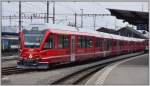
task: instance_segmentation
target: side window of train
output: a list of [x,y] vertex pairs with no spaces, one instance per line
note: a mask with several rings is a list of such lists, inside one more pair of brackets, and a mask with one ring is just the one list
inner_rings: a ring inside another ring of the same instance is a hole
[[106,43],[106,50],[110,49],[109,48],[109,40],[107,38]]
[[43,50],[44,49],[50,49],[54,47],[53,44],[54,41],[52,40],[54,39],[53,35],[49,35],[46,40],[44,46]]
[[81,36],[78,36],[78,47],[81,48],[85,48],[86,46],[86,41],[85,37]]
[[96,47],[99,48],[101,44],[101,42],[99,38],[96,38]]
[[108,50],[111,48],[112,41],[110,39],[106,39],[104,43],[105,43],[105,49]]
[[68,48],[69,46],[69,42],[68,44],[69,40],[69,37],[68,36],[64,36],[63,40],[64,44],[64,47],[62,48]]
[[80,36],[78,36],[78,47],[81,48],[82,48],[82,37]]
[[87,39],[86,37],[86,47],[89,48],[93,47],[93,42],[92,37],[88,37]]
[[58,48],[68,48],[69,46],[69,42],[68,44],[69,40],[69,37],[65,35],[59,35],[58,38]]
[[106,50],[106,39],[104,39],[103,42],[103,50]]
[[82,48],[86,48],[86,37],[83,37],[82,35]]

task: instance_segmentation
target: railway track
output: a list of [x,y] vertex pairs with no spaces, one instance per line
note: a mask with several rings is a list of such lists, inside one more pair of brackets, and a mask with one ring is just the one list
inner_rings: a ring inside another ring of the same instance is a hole
[[1,57],[1,61],[3,62],[15,60],[18,58],[18,55],[5,55],[7,56],[4,55],[2,56]]
[[85,79],[86,78],[95,73],[106,66],[108,65],[106,64],[104,65],[97,65],[90,67],[89,67],[85,69],[83,69],[74,73],[71,74],[59,79],[60,80],[57,80],[50,84],[53,85],[75,85],[79,83]]
[[2,62],[12,61],[17,59],[17,57],[13,57],[15,58],[7,59],[1,59]]
[[105,61],[101,63],[97,64],[96,65],[85,68],[73,73],[67,75],[49,84],[52,85],[79,85],[80,83],[80,86],[82,82],[82,85],[85,81],[87,79],[92,75],[96,73],[98,71],[110,64],[124,59],[133,57],[138,56],[143,54],[144,53],[136,55],[135,55],[120,59],[116,59],[111,61],[106,61],[105,63]]
[[18,66],[12,66],[14,67],[10,67],[2,68],[2,75],[7,75],[16,74],[28,72],[32,71],[33,70],[28,70],[28,71],[24,69],[18,68],[16,67]]

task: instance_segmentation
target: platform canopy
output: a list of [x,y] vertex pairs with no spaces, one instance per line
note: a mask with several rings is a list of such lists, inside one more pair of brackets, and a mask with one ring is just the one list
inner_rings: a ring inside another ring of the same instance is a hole
[[108,7],[108,9],[111,13],[112,16],[116,16],[117,19],[122,19],[130,24],[141,27],[143,27],[139,29],[144,30],[148,31],[149,19],[149,13],[147,12],[133,11],[126,10],[114,9],[109,9]]

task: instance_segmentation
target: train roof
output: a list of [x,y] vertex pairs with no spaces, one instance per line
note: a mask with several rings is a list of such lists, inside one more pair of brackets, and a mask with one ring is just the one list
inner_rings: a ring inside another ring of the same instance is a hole
[[46,29],[50,31],[50,32],[64,34],[75,34],[82,35],[93,36],[105,38],[112,39],[114,39],[126,41],[142,41],[145,39],[141,39],[128,37],[121,36],[107,33],[95,31],[91,29],[81,28],[77,28],[69,26],[60,25],[56,24],[44,23],[46,24],[31,24],[28,29],[32,29],[30,28],[37,26],[35,27],[39,27],[39,30],[45,30]]

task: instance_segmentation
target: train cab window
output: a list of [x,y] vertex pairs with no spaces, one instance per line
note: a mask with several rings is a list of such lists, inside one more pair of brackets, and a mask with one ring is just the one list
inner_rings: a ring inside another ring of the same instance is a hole
[[54,38],[53,35],[49,35],[51,36],[48,36],[46,40],[44,45],[44,49],[49,49],[53,48],[54,45],[53,44],[54,40],[53,42]]
[[69,37],[65,35],[59,35],[58,38],[58,48],[68,48],[69,46]]
[[101,44],[101,42],[99,38],[96,38],[96,47],[99,48]]

